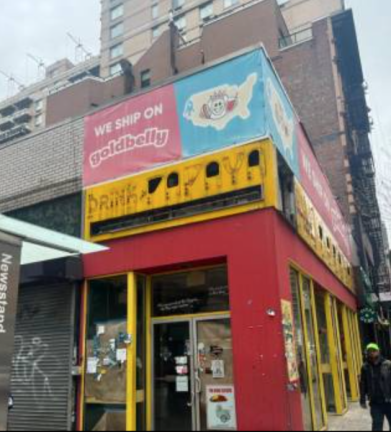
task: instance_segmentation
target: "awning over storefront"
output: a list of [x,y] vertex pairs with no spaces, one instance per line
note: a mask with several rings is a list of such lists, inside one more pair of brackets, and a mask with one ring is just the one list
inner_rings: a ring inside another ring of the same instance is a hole
[[108,249],[105,246],[97,245],[66,235],[43,228],[27,223],[16,220],[0,214],[0,232],[18,238],[22,241],[22,255],[21,264],[25,265],[78,255],[84,255],[103,251]]

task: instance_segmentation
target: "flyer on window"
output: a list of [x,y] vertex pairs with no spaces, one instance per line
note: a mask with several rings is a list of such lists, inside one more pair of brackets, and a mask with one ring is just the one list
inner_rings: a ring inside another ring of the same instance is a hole
[[236,431],[237,429],[236,407],[235,402],[235,392],[233,386],[207,386],[207,416],[208,430],[213,430]]

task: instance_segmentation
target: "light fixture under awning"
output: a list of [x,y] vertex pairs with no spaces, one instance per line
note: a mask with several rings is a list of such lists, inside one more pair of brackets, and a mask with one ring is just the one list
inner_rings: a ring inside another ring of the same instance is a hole
[[22,239],[23,244],[22,253],[22,265],[30,264],[78,255],[85,255],[104,251],[109,249],[107,247],[84,241],[71,236],[66,235],[50,230],[43,228],[2,215],[0,215],[0,232]]

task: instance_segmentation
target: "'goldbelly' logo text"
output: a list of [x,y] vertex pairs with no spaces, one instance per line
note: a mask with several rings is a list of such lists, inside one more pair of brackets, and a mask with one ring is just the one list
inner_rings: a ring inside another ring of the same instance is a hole
[[116,157],[142,148],[153,147],[157,149],[165,147],[168,143],[170,133],[169,130],[163,130],[156,128],[151,128],[146,130],[142,133],[137,135],[127,134],[117,139],[112,140],[104,147],[91,154],[89,160],[91,167],[95,169],[101,166],[102,163]]

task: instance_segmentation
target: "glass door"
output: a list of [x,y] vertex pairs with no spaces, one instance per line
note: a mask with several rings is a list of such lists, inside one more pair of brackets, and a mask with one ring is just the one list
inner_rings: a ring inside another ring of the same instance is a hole
[[295,334],[297,355],[298,359],[297,362],[299,366],[300,382],[301,402],[304,426],[304,431],[313,431],[313,425],[311,399],[309,378],[304,331],[304,327],[302,318],[301,301],[300,276],[298,272],[292,269],[291,272],[291,280],[292,302],[294,314]]
[[341,395],[342,411],[340,414],[342,414],[347,410],[348,406],[348,402],[346,385],[344,371],[343,353],[342,348],[340,332],[336,299],[332,298],[329,294],[328,299],[329,304],[330,302],[329,312],[330,310],[330,324],[332,328],[333,332],[333,341],[334,343],[333,348],[335,352],[335,362],[337,366],[338,374],[338,389]]
[[347,339],[346,328],[344,324],[343,313],[343,306],[338,302],[336,302],[336,307],[340,338],[341,348],[343,364],[343,369],[346,389],[348,398],[352,399],[352,390],[351,383],[349,375],[349,356]]
[[334,383],[333,370],[329,342],[329,329],[327,323],[326,305],[327,307],[326,297],[322,291],[318,288],[315,295],[319,337],[320,345],[320,354],[324,387],[325,391],[327,410],[332,413],[337,413],[337,404]]
[[236,430],[236,413],[233,368],[233,361],[228,280],[226,265],[153,276],[150,280],[150,315],[149,320],[152,324],[152,341],[149,345],[153,348],[149,353],[152,375],[148,380],[151,384],[152,392],[147,399],[151,408],[148,419],[153,430],[182,430],[186,431],[217,430]]
[[342,305],[340,306],[344,338],[345,348],[347,355],[346,359],[348,368],[347,371],[347,380],[349,380],[350,395],[352,402],[358,402],[359,398],[359,386],[358,377],[359,375],[357,363],[357,359],[355,345],[353,337],[354,336],[353,329],[351,323],[351,313],[346,306]]
[[195,320],[194,324],[194,328],[196,351],[196,375],[195,373],[198,412],[197,413],[197,429],[202,431],[213,430],[237,430],[234,382],[234,377],[231,324],[229,318],[219,318],[217,319],[209,319]]
[[309,366],[310,378],[312,390],[314,414],[317,430],[323,429],[326,425],[326,418],[323,403],[324,398],[323,395],[323,382],[321,379],[321,374],[319,353],[318,349],[319,345],[318,337],[317,322],[313,307],[314,303],[313,293],[311,281],[307,277],[302,277],[302,288],[304,316],[305,322],[309,360]]
[[157,431],[191,431],[195,429],[195,396],[193,371],[194,367],[192,344],[193,336],[190,321],[174,322],[158,323],[154,325],[153,334],[153,420],[153,429]]
[[291,286],[294,315],[296,344],[300,377],[300,387],[302,399],[302,406],[304,429],[308,431],[315,430],[321,430],[326,427],[327,419],[323,382],[321,378],[320,346],[317,321],[316,316],[316,305],[314,296],[314,292],[311,280],[305,277],[295,270],[291,268]]
[[153,430],[160,431],[170,430],[175,431],[199,431],[216,430],[231,431],[237,429],[233,366],[231,327],[229,318],[212,318],[207,318],[178,321],[155,322],[153,329]]

